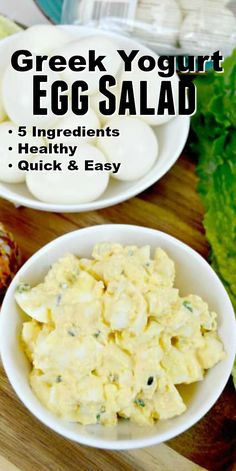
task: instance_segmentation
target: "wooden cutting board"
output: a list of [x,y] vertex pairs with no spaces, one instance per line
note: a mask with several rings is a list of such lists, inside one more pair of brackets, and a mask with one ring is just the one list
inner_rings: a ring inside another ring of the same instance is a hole
[[[126,452],[117,452],[97,450],[75,444],[57,435],[38,422],[24,407],[15,396],[2,368],[0,368],[0,471],[91,471],[95,470],[108,471],[196,471],[204,468],[213,471],[232,471],[236,455],[236,396],[231,380],[214,407],[201,421],[185,433],[165,444],[145,449]],[[189,156],[183,156],[170,172],[159,182],[137,197],[119,205],[103,210],[80,214],[60,214],[44,213],[24,208],[16,208],[5,200],[0,200],[0,220],[13,233],[21,248],[25,260],[42,246],[58,236],[81,227],[107,223],[124,223],[141,225],[161,230],[178,238],[192,247],[205,257],[208,256],[209,248],[205,238],[202,224],[203,209],[196,191],[197,180],[194,171],[194,163]]]

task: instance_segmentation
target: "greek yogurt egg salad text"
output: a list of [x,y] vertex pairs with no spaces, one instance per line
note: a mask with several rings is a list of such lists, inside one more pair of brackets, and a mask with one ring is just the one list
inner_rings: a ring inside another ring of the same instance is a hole
[[51,267],[43,282],[33,288],[22,282],[17,286],[16,301],[30,319],[23,323],[22,340],[24,350],[31,363],[30,384],[38,399],[52,412],[66,420],[87,424],[115,425],[119,418],[129,419],[139,424],[153,424],[155,420],[172,418],[184,412],[186,408],[177,386],[203,380],[205,371],[225,357],[223,346],[217,334],[217,316],[199,296],[191,294],[185,297],[180,297],[178,289],[174,287],[175,271],[174,263],[161,248],[157,248],[152,259],[149,246],[123,246],[119,244],[101,243],[94,247],[91,259],[83,259],[71,254],[64,256]]
[[[159,141],[156,128],[178,117],[178,101],[179,79],[176,73],[171,77],[160,77],[157,73],[156,68],[148,73],[148,89],[146,93],[146,103],[144,107],[144,90],[140,101],[140,88],[147,79],[147,72],[139,69],[138,62],[146,52],[139,51],[133,62],[132,71],[126,73],[123,60],[118,52],[120,48],[119,41],[103,35],[80,36],[76,37],[67,31],[52,25],[34,25],[12,39],[11,48],[2,50],[8,59],[0,72],[0,183],[13,185],[23,183],[31,196],[44,203],[53,204],[73,205],[90,203],[101,198],[114,182],[135,182],[151,172],[159,158]],[[175,113],[171,116],[165,108],[163,114],[158,114],[156,108],[159,101],[161,85],[164,80],[171,81]],[[66,109],[64,115],[55,114],[52,110],[52,84],[64,82],[63,95]],[[36,73],[38,77],[48,77],[42,88],[45,95],[39,99],[41,106],[48,110],[46,114],[34,113],[34,95],[33,78]],[[99,82],[104,75],[114,77],[115,85],[106,88],[102,94]],[[111,99],[115,102],[113,114],[107,115],[101,112],[100,105],[102,101],[108,106]],[[90,59],[94,53],[96,58],[103,58],[102,67],[94,66],[90,71]],[[78,84],[80,80],[89,88],[81,99],[80,86],[76,91],[73,85]],[[122,105],[128,101],[135,101],[135,113],[130,114],[131,104]],[[124,87],[128,81],[133,87],[128,97]],[[150,51],[150,59],[156,64],[159,58],[155,53]],[[154,110],[156,114],[148,115],[142,109],[146,106]],[[68,63],[79,60],[85,65],[69,67]],[[13,67],[11,57],[17,51],[21,53],[14,58],[17,68]],[[80,112],[76,114],[72,109],[72,104],[79,107]],[[49,66],[56,58],[57,66]],[[72,89],[77,92],[74,100]],[[24,69],[20,67],[27,63]],[[37,69],[37,63],[42,64]]]

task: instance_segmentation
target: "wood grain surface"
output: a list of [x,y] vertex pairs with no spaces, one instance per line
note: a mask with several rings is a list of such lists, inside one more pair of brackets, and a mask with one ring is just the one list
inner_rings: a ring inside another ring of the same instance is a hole
[[[236,457],[236,396],[231,379],[215,405],[199,423],[178,437],[168,442],[168,446],[162,445],[146,449],[126,452],[116,452],[91,449],[68,441],[50,431],[32,417],[16,397],[9,384],[2,367],[0,373],[0,471],[81,471],[86,470],[121,471],[193,471],[203,468],[214,471],[233,471]],[[0,199],[0,220],[14,235],[20,246],[24,261],[41,247],[58,236],[81,227],[107,223],[124,223],[142,225],[164,231],[178,238],[192,247],[205,257],[208,257],[209,249],[202,224],[203,209],[196,191],[197,180],[194,171],[194,161],[185,154],[162,180],[137,197],[119,205],[102,210],[80,214],[56,214],[39,212],[25,208],[16,208],[10,203]]]

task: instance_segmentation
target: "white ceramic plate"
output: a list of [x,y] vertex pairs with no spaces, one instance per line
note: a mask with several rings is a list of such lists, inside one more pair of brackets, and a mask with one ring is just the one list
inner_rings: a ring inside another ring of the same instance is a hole
[[[0,196],[16,204],[44,211],[63,212],[80,212],[100,209],[120,203],[134,196],[148,188],[162,177],[175,163],[182,151],[187,139],[189,131],[190,119],[188,116],[177,116],[164,125],[153,128],[157,135],[159,143],[159,156],[153,168],[142,178],[133,182],[124,182],[113,179],[111,179],[108,187],[105,193],[97,200],[91,203],[71,205],[53,204],[48,204],[35,199],[28,190],[25,184],[12,184],[0,183]],[[95,29],[76,26],[62,26],[62,28],[70,32],[72,39],[98,34],[104,35],[113,38],[120,48],[126,49],[128,52],[132,49],[140,49],[147,54],[151,52],[149,49],[128,38],[111,33],[99,31]],[[9,49],[17,40],[18,35],[14,35],[0,42],[0,71],[3,70],[7,62],[7,53]]]
[[[19,271],[8,290],[3,303],[0,321],[1,353],[4,367],[12,386],[23,403],[36,417],[49,427],[65,437],[86,445],[109,449],[127,449],[144,447],[168,440],[181,433],[196,423],[210,409],[221,393],[229,377],[235,356],[236,338],[234,312],[230,301],[225,289],[216,274],[205,260],[191,248],[174,238],[161,232],[137,226],[121,225],[100,225],[83,229],[64,235],[44,247],[33,256]],[[28,361],[20,346],[19,339],[22,323],[21,313],[17,307],[14,298],[15,289],[20,279],[33,285],[41,281],[52,263],[69,251],[80,256],[90,257],[93,246],[97,243],[104,242],[119,242],[123,244],[151,245],[152,249],[159,246],[165,250],[176,263],[176,285],[180,290],[182,296],[192,293],[202,296],[209,304],[210,308],[218,313],[219,334],[223,342],[227,354],[226,359],[207,372],[204,380],[186,388],[184,399],[188,406],[186,412],[180,416],[169,420],[157,422],[155,426],[148,426],[142,427],[127,421],[121,421],[116,427],[104,427],[100,425],[85,426],[61,420],[48,411],[38,400],[29,386],[28,377],[30,366]]]

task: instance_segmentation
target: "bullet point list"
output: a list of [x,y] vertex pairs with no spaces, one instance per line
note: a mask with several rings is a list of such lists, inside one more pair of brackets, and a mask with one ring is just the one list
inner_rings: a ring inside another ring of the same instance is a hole
[[9,147],[9,151],[12,151],[12,147]]
[[12,134],[13,131],[11,129],[8,131],[10,135],[11,134]]
[[8,165],[10,169],[11,168],[12,168],[13,165],[11,163]]

